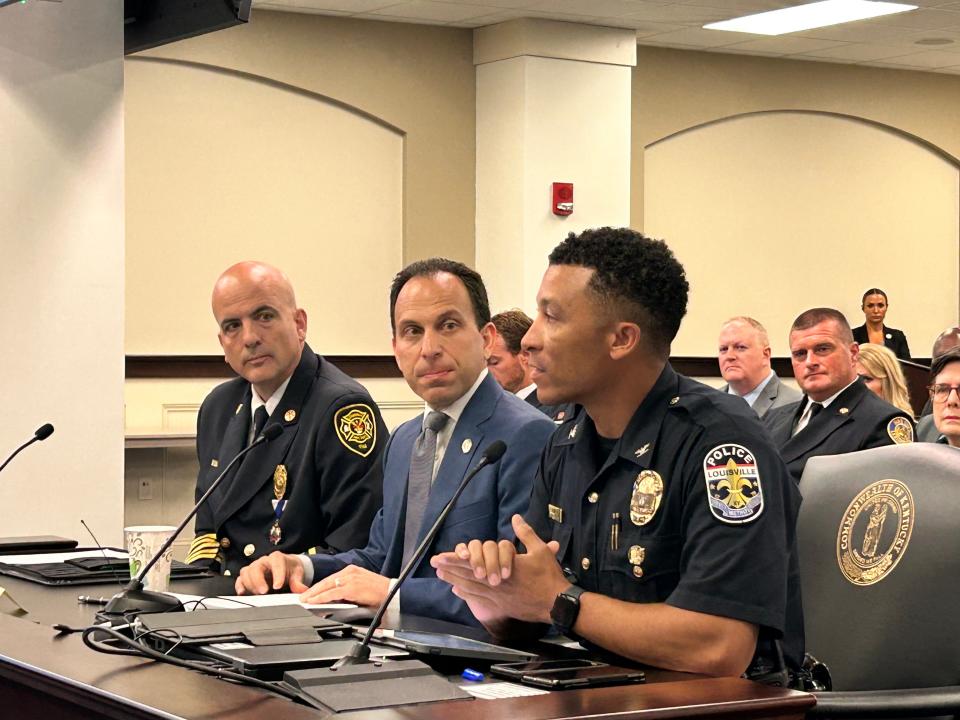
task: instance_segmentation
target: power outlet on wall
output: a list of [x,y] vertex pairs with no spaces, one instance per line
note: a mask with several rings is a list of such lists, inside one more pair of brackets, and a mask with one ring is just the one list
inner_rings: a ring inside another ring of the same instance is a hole
[[153,497],[153,482],[151,478],[142,478],[139,480],[138,497],[140,501],[151,500]]

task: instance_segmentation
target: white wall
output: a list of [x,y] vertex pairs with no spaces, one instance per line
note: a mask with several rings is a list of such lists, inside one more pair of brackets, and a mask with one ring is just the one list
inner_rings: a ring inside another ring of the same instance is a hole
[[4,456],[47,420],[55,425],[57,432],[40,446],[29,448],[6,469],[0,481],[0,535],[54,533],[90,542],[79,522],[82,517],[105,544],[121,542],[123,495],[123,309],[124,303],[123,146],[123,4],[121,0],[65,0],[61,3],[32,2],[0,8],[0,247],[0,306],[13,331],[6,335],[2,390],[6,410],[0,428],[0,451]]
[[666,239],[686,268],[691,285],[690,307],[672,351],[678,355],[714,355],[718,330],[725,318],[743,314],[756,317],[768,328],[774,355],[788,356],[787,332],[793,319],[805,309],[824,305],[842,310],[854,326],[862,324],[861,295],[868,287],[882,287],[891,299],[887,323],[906,332],[914,356],[928,356],[935,335],[955,322],[958,297],[960,174],[955,163],[901,133],[855,119],[823,114],[780,112],[749,115],[709,124],[667,138],[646,148],[644,186],[645,232]]

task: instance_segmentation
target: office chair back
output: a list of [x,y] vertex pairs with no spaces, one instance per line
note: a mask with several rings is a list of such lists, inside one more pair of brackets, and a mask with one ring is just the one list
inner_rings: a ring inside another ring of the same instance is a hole
[[804,498],[797,524],[807,651],[829,666],[835,691],[896,689],[956,685],[960,680],[960,451],[943,445],[919,443],[878,448],[844,455],[814,457],[808,461],[799,487]]

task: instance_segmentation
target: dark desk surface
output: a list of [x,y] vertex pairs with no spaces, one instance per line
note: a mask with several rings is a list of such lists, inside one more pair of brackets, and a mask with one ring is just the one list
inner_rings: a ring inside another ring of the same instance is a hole
[[[197,673],[139,658],[100,654],[86,648],[78,634],[57,636],[50,626],[55,622],[82,628],[92,620],[96,607],[76,603],[77,594],[109,596],[117,586],[99,585],[50,588],[0,575],[0,584],[29,614],[26,619],[0,615],[0,707],[17,708],[20,717],[101,719],[106,718],[150,718],[312,720],[323,717],[323,713],[259,689],[233,684]],[[814,701],[808,694],[768,687],[737,678],[717,679],[650,669],[647,684],[560,692],[531,697],[439,703],[343,714],[351,720],[438,720],[456,715],[459,720],[498,719],[553,720],[588,717],[649,718],[801,718]],[[228,585],[212,586],[210,582],[182,581],[172,585],[177,592],[196,593],[231,592]]]

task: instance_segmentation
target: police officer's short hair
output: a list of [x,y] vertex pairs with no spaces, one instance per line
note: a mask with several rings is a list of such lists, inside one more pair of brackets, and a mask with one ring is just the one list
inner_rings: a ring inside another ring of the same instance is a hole
[[629,228],[604,227],[586,230],[578,235],[572,233],[552,251],[549,257],[550,265],[578,265],[596,270],[588,285],[600,299],[615,306],[622,319],[636,323],[644,333],[648,350],[662,357],[669,356],[670,344],[676,335],[686,311],[689,287],[683,267],[663,241],[649,238]]
[[848,344],[854,343],[851,327],[844,314],[837,309],[820,307],[807,310],[800,314],[794,321],[791,327],[791,332],[808,329],[822,322],[829,321],[834,321],[839,328],[841,341]]
[[501,336],[508,351],[513,355],[518,355],[521,350],[521,340],[532,325],[533,320],[521,310],[516,308],[496,314],[492,317],[491,321],[497,329],[497,333]]
[[414,277],[434,276],[440,273],[447,273],[458,277],[466,288],[475,316],[477,327],[482,328],[491,321],[488,298],[484,283],[479,273],[459,262],[445,258],[435,257],[424,260],[416,261],[408,265],[397,274],[393,280],[390,292],[390,315],[391,327],[394,333],[396,329],[395,318],[395,307],[398,296],[405,284]]

